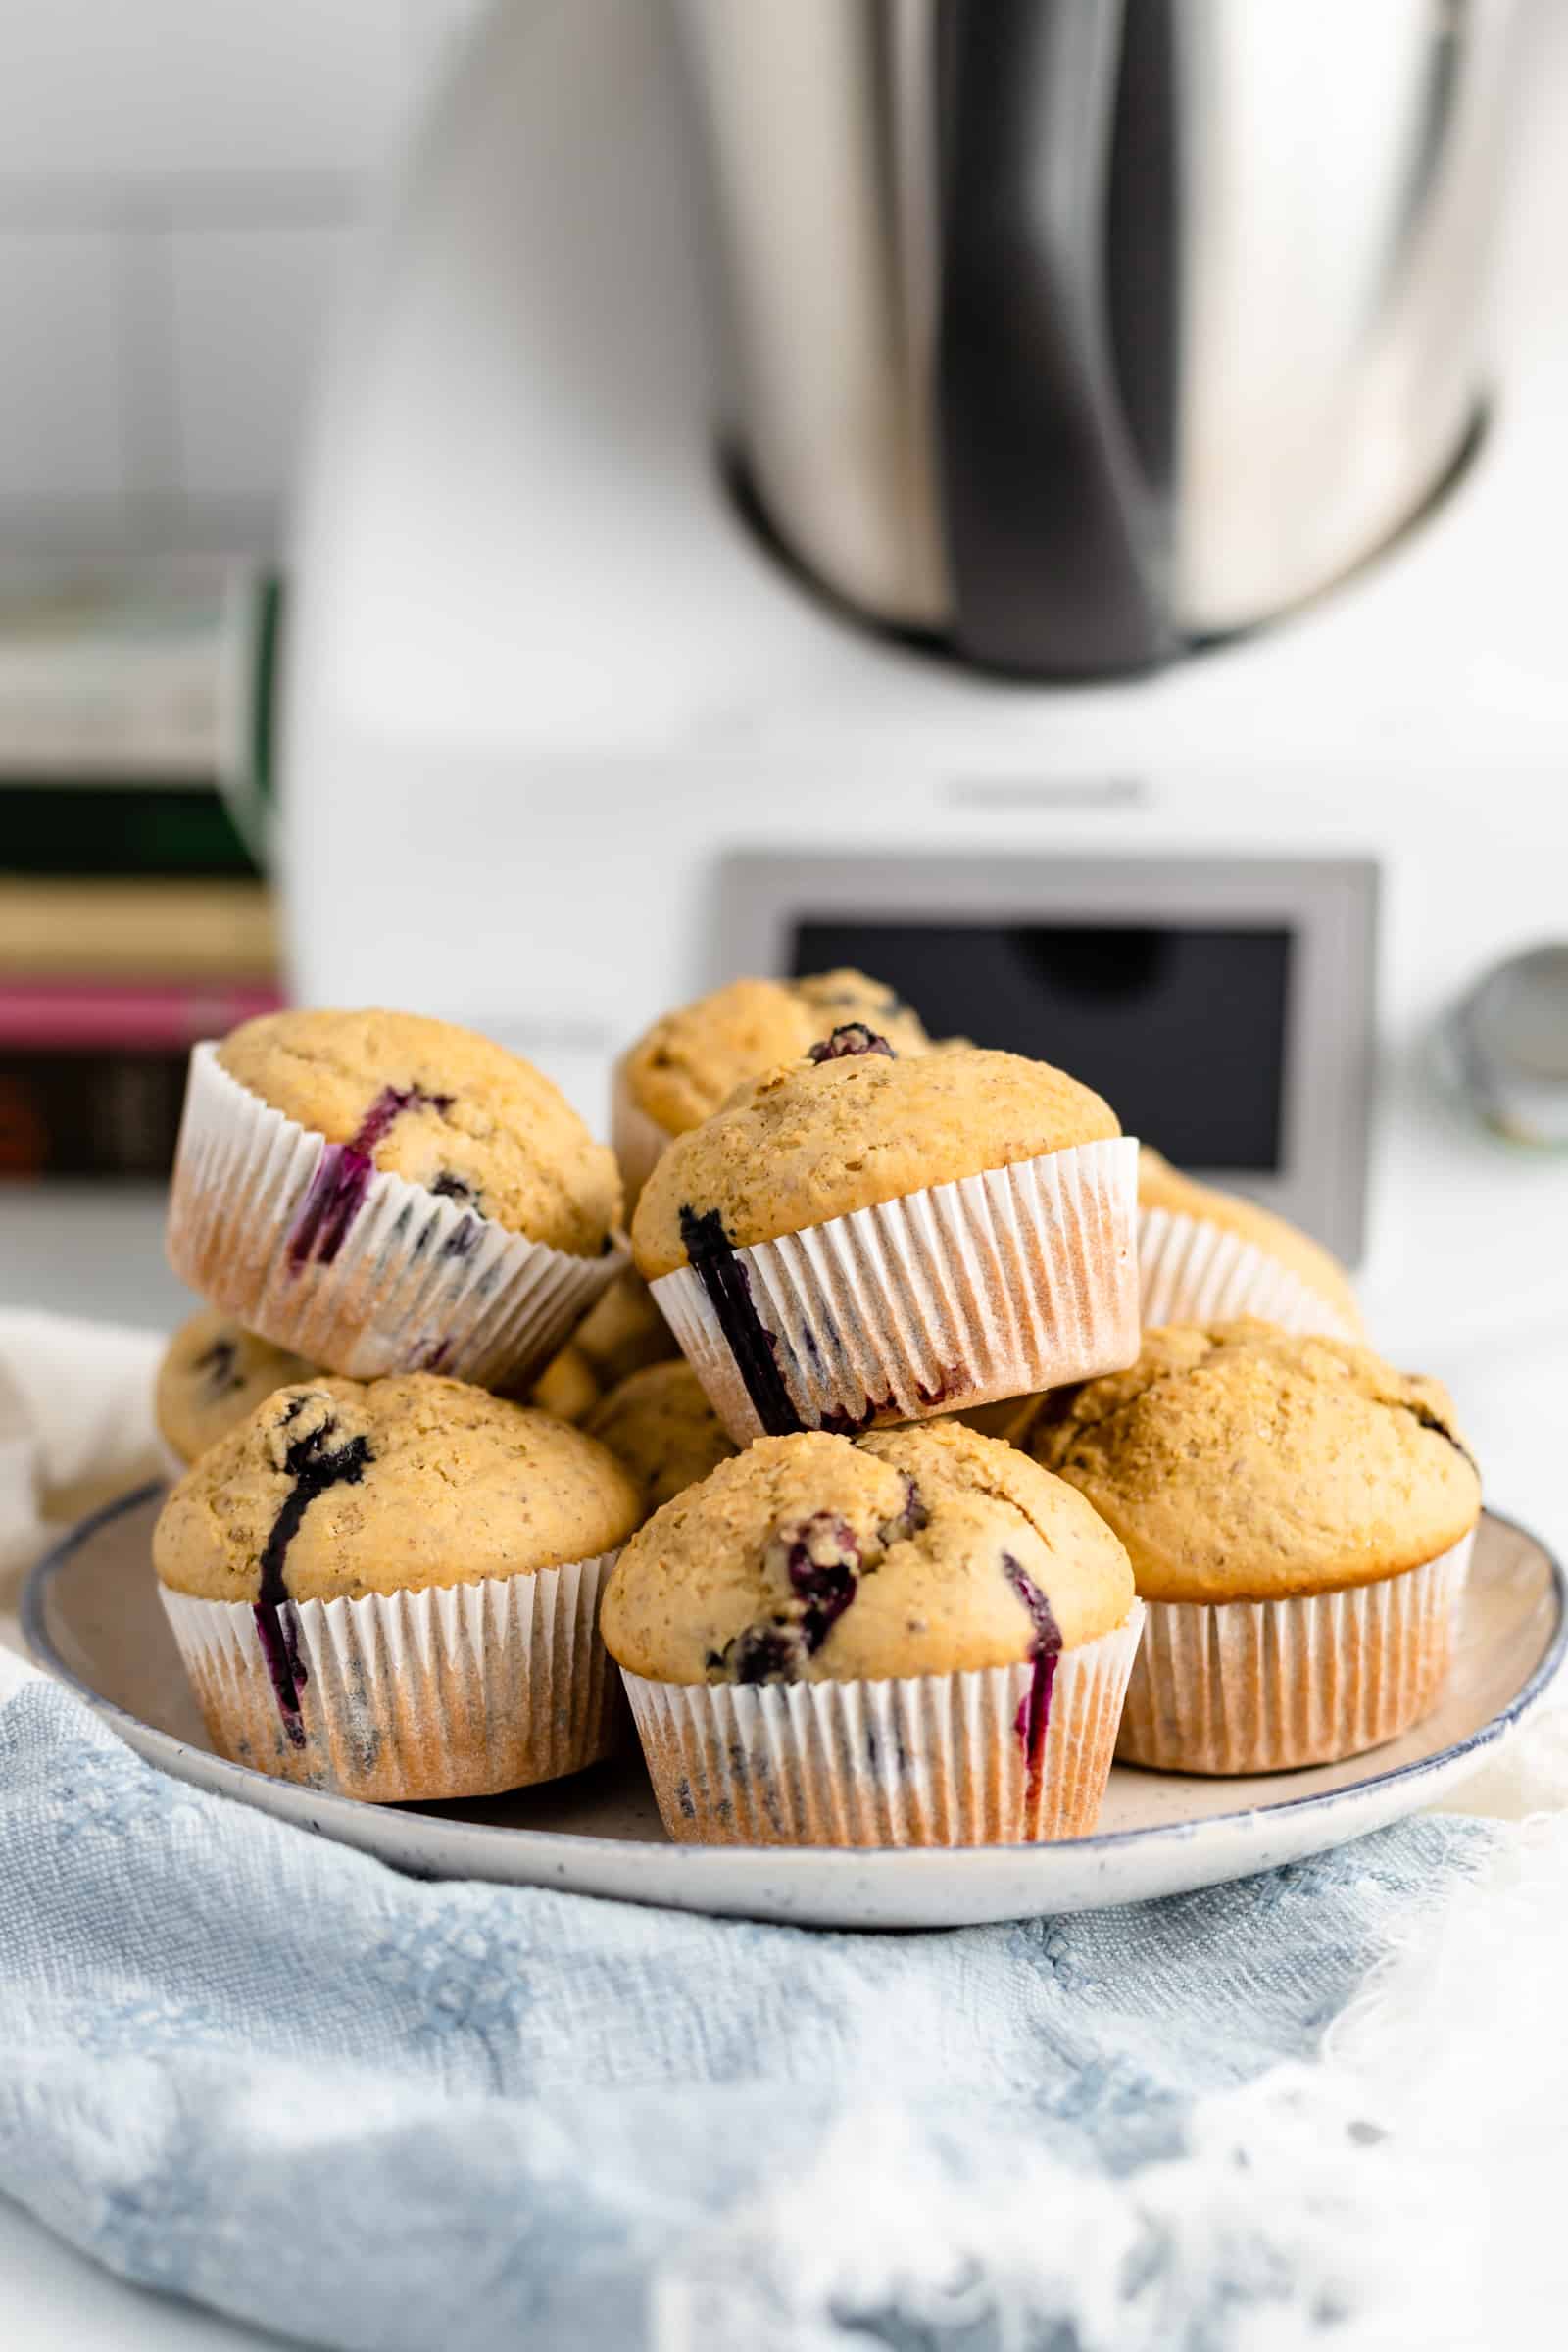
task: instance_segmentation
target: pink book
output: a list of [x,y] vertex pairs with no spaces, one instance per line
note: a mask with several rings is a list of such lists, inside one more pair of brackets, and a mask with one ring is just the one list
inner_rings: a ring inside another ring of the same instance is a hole
[[156,1052],[179,1051],[204,1038],[220,1037],[246,1019],[279,1008],[285,1000],[276,989],[265,985],[206,986],[184,984],[118,986],[101,982],[38,984],[0,982],[0,1049],[47,1052],[96,1051]]

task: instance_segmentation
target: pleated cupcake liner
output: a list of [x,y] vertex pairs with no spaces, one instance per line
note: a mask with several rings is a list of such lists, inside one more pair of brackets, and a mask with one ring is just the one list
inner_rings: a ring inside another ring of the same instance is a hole
[[[1135,1139],[1121,1138],[1069,1149],[915,1192],[770,1241],[736,1249],[725,1271],[755,1319],[751,1382],[699,1271],[688,1265],[656,1280],[651,1288],[718,1415],[737,1444],[794,1429],[856,1430],[919,1419],[1123,1368],[1135,1360],[1139,1346]],[[760,1356],[769,1378],[756,1380]]]
[[1257,1245],[1209,1220],[1160,1208],[1141,1208],[1137,1221],[1142,1323],[1147,1327],[1176,1323],[1209,1323],[1250,1316],[1269,1321],[1290,1332],[1357,1340],[1363,1336],[1343,1310]]
[[1145,1639],[1131,1676],[1116,1752],[1119,1760],[1172,1772],[1241,1776],[1339,1760],[1380,1745],[1418,1723],[1437,1704],[1448,1670],[1456,1619],[1474,1534],[1422,1566],[1348,1590],[1274,1600],[1207,1604],[1148,1601]]
[[1042,1738],[1037,1734],[1041,1669],[1029,1664],[905,1678],[746,1686],[662,1684],[621,1670],[663,1825],[676,1841],[732,1845],[949,1846],[1054,1840],[1087,1835],[1096,1825],[1109,1772],[1126,1686],[1142,1629],[1142,1606],[1137,1602],[1121,1628],[1056,1657]]
[[495,1793],[560,1778],[600,1760],[624,1742],[626,1702],[598,1634],[599,1598],[618,1551],[578,1562],[466,1584],[329,1600],[284,1601],[268,1628],[258,1607],[159,1591],[216,1752],[272,1776],[374,1803],[425,1801]]
[[587,1259],[518,1235],[416,1182],[382,1171],[294,1121],[229,1077],[211,1043],[194,1048],[172,1180],[167,1248],[173,1270],[200,1295],[266,1338],[331,1371],[360,1379],[426,1369],[495,1388],[519,1386],[555,1353],[627,1260],[618,1247]]
[[630,1087],[624,1056],[612,1066],[611,1089],[611,1144],[620,1169],[625,1195],[625,1214],[628,1225],[638,1198],[659,1159],[674,1138],[636,1102]]

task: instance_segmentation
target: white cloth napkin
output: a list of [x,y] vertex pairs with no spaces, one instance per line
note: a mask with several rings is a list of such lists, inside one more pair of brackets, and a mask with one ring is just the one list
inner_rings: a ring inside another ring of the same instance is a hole
[[[866,2332],[837,2324],[858,2279],[872,2310],[929,2290],[949,2316],[963,2255],[999,2311],[1048,2286],[1080,2325],[1076,2341],[1117,2352],[1195,2339],[1174,2324],[1240,2280],[1248,2325],[1245,2340],[1227,2328],[1203,2339],[1302,2352],[1319,2341],[1327,2310],[1340,2352],[1553,2351],[1568,2332],[1568,2295],[1557,2254],[1568,2040],[1561,2007],[1568,1979],[1568,1718],[1549,1713],[1461,1792],[1454,1808],[1517,1823],[1485,1839],[1482,1873],[1441,1901],[1415,1901],[1393,1924],[1393,1953],[1330,2029],[1319,2055],[1272,2066],[1237,2089],[1212,2090],[1188,2111],[1180,2147],[1131,2180],[1074,2167],[1060,2157],[1064,2122],[1045,2132],[1028,2169],[972,2182],[967,2199],[928,2168],[942,2135],[920,2140],[905,2116],[878,2141],[870,2091],[843,2102],[841,2123],[714,2226],[711,2242],[644,2266],[642,2319],[667,2307],[674,2333],[657,2326],[616,2338],[664,2350],[762,2340],[765,2310],[787,2310],[802,2324],[776,2340],[847,2347]],[[1374,1891],[1377,1841],[1242,1886],[1124,1915],[973,1933],[952,1940],[804,1936],[740,1923],[695,1923],[576,1898],[416,1886],[226,1803],[196,1798],[131,1758],[104,1729],[30,1691],[4,1708],[7,1667],[0,1658],[0,1730],[15,1751],[0,1765],[0,1812],[16,1811],[24,1854],[46,1836],[74,1857],[30,1869],[14,1854],[30,1905],[71,1894],[85,1855],[121,1873],[83,1914],[114,1941],[152,1886],[160,1853],[186,1891],[157,1896],[147,1930],[146,1982],[117,2007],[103,2002],[107,1978],[95,1943],[83,1971],[85,2007],[64,2024],[59,1930],[21,1922],[24,1961],[12,1985],[25,2023],[0,2036],[24,2086],[0,2082],[0,2156],[15,2126],[13,2191],[121,2270],[262,2317],[261,2291],[229,2259],[236,2232],[202,2224],[205,2271],[168,2272],[173,2205],[140,2202],[152,2160],[125,2117],[140,2115],[177,2057],[217,2064],[220,2026],[206,1974],[170,1962],[162,1933],[191,1899],[189,1871],[200,1854],[213,1882],[214,1920],[270,1839],[276,1866],[360,1885],[388,1913],[418,1916],[375,1950],[392,1955],[400,1999],[428,1984],[431,2002],[491,2032],[491,2007],[504,1994],[542,2034],[556,2012],[536,1951],[497,1959],[470,1932],[477,1907],[512,1934],[535,1914],[563,1936],[562,1982],[602,1987],[607,2019],[620,2016],[626,1993],[618,1946],[685,1937],[763,1958],[780,1946],[780,1985],[798,1992],[808,1963],[849,1969],[860,1943],[918,1974],[923,1946],[939,1970],[971,1946],[1021,1939],[1066,2001],[1064,2017],[1082,2023],[1102,1997],[1123,2000],[1149,1987],[1149,1939],[1162,1921],[1209,1920],[1204,1957],[1183,1995],[1207,2014],[1201,1981],[1210,1967],[1214,2003],[1232,1998],[1231,1972],[1253,1984],[1238,1928],[1274,1904],[1306,1901],[1313,1922],[1363,1879]],[[162,1342],[157,1335],[0,1314],[0,1577],[13,1613],[21,1572],[66,1519],[158,1465],[149,1388]],[[126,2020],[158,2041],[104,2121],[84,2114],[75,2075],[68,2098],[37,2078],[51,2018],[66,2070],[98,2034],[94,2081],[108,2084]],[[889,2095],[918,2070],[926,2039],[947,2039],[952,2016],[896,2006],[882,2021],[866,2078]],[[737,2080],[755,2071],[756,2051],[797,2048],[788,2000],[747,1996]],[[241,2172],[274,2107],[215,2076],[213,2107],[233,2121],[233,2165]],[[353,2346],[433,2340],[418,2314],[409,2336],[378,2320],[366,2335],[357,2272],[341,2318],[312,2334]],[[974,2011],[986,2047],[1018,2026],[1020,1982],[1010,1961]],[[629,2147],[638,2096],[616,2076],[601,2169],[608,2180]],[[798,2124],[798,2087],[774,2090],[754,2144],[768,2149]],[[1382,1841],[1436,1853],[1460,1836],[1460,1825],[1424,1823]],[[85,2176],[79,2141],[104,2152],[114,2188],[72,2203]],[[327,2143],[296,2129],[304,2112],[293,2076],[277,2116],[289,2148]],[[495,2282],[528,2199],[510,2207],[487,2259]],[[311,1997],[284,2004],[296,2022],[331,1990],[334,1965],[309,1979]],[[333,1916],[321,1888],[282,1915],[308,1925]],[[492,2141],[501,2083],[474,2114],[472,2144]],[[537,2048],[508,2012],[497,2032],[536,2070]],[[465,1942],[432,1932],[425,1911],[462,1913]],[[189,2187],[198,2173],[172,2138],[169,2176]],[[303,2189],[268,2250],[300,2236]],[[45,2120],[71,2125],[40,2175]],[[201,1832],[196,1845],[172,1844],[171,1811]],[[637,2083],[665,2012],[651,2002]],[[690,2024],[691,2051],[716,2043],[706,2012]],[[374,2166],[366,2210],[385,2202],[389,2174]],[[681,1980],[707,1987],[719,1980],[710,1955]],[[411,2211],[425,2209],[434,2176],[426,2162]],[[149,1854],[127,1857],[124,1838],[139,1825]],[[1136,2281],[1156,2272],[1164,2283],[1154,2302]],[[1049,2076],[1049,2034],[1030,2046]],[[292,1961],[273,1976],[302,1992]],[[700,2309],[738,2323],[705,2329]],[[84,1744],[67,1773],[61,1742]],[[564,2168],[569,2132],[550,2143]]]
[[166,1341],[165,1335],[31,1312],[0,1311],[0,1646],[23,1651],[16,1613],[24,1575],[49,1543],[85,1512],[156,1472],[160,1465],[152,1403],[152,1381]]

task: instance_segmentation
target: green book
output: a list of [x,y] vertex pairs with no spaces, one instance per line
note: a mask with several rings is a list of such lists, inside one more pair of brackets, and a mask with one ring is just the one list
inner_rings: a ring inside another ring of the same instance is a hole
[[0,864],[14,873],[65,876],[243,877],[256,875],[270,804],[274,688],[282,592],[277,579],[243,564],[191,563],[47,569],[0,567]]

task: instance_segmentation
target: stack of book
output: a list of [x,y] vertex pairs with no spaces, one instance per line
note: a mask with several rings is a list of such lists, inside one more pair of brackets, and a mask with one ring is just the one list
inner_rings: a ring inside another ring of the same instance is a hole
[[266,808],[277,600],[275,587],[230,567],[172,572],[0,580],[0,1177],[160,1177],[172,1164],[189,1045],[282,1002],[272,896],[229,809]]

